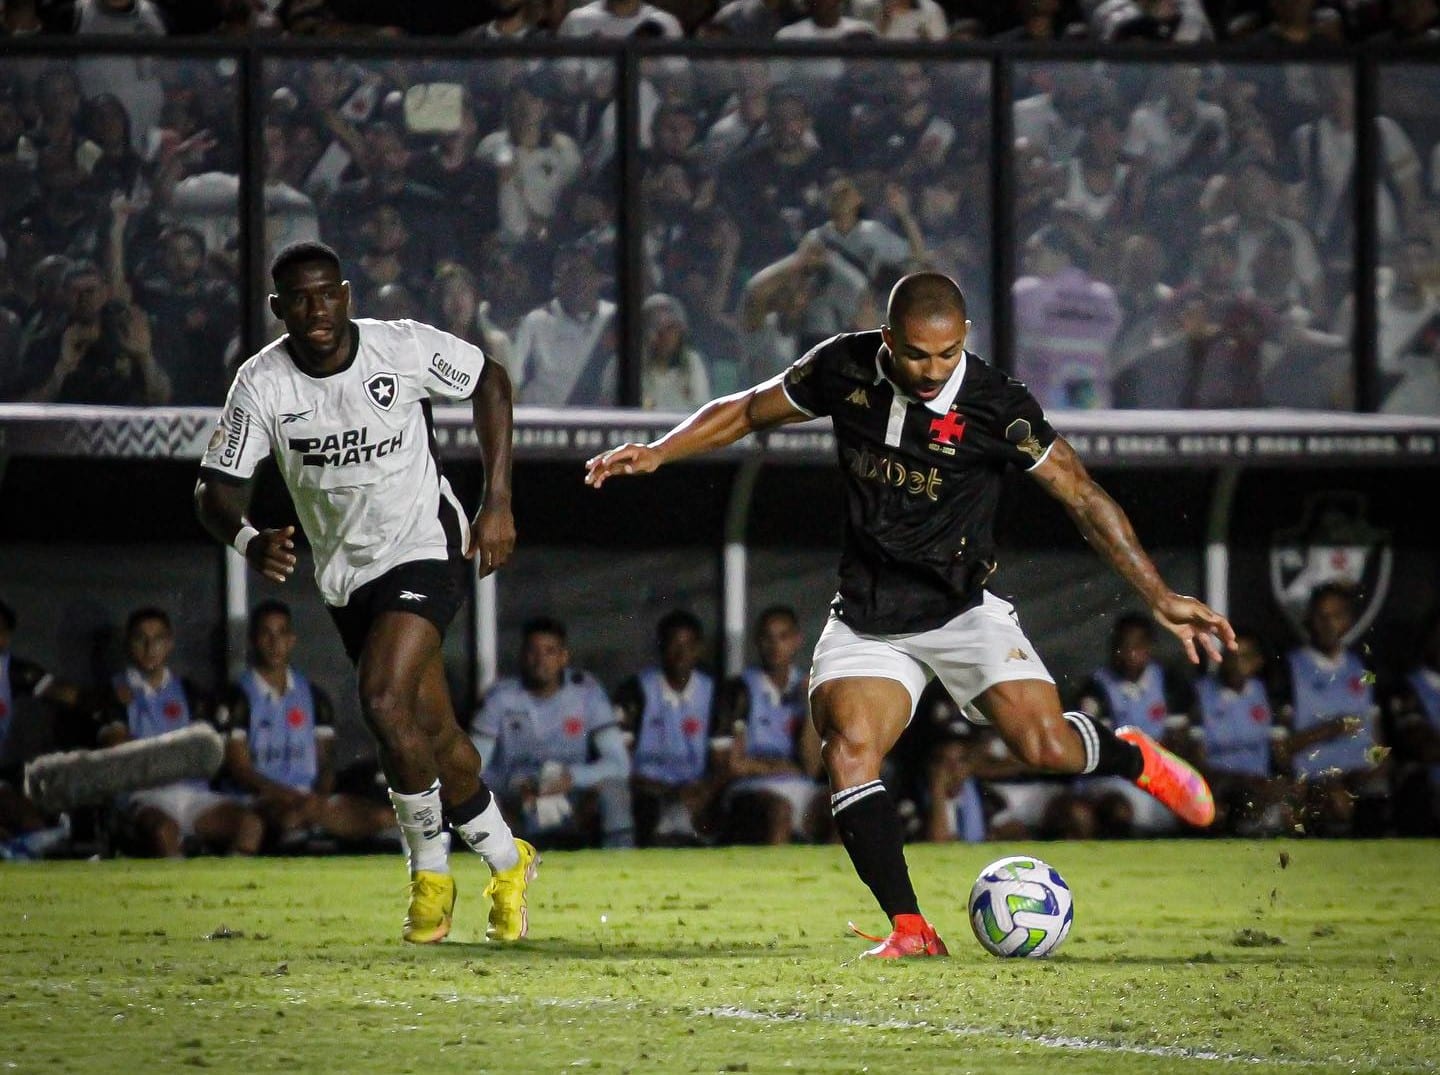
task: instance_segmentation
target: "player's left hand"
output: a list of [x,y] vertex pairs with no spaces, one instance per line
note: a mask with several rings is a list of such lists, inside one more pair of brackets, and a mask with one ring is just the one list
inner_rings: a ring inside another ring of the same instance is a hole
[[1222,648],[1232,650],[1237,648],[1234,629],[1227,619],[1196,598],[1170,593],[1151,609],[1157,621],[1180,640],[1189,660],[1197,665],[1200,661],[1197,641],[1215,662],[1222,658]]
[[627,443],[611,449],[586,461],[585,483],[598,490],[609,477],[617,475],[630,475],[651,473],[659,467],[661,461],[658,453],[651,446],[634,443]]
[[476,561],[479,577],[485,577],[504,565],[512,553],[516,543],[516,533],[513,516],[509,503],[483,506],[472,521],[467,557]]

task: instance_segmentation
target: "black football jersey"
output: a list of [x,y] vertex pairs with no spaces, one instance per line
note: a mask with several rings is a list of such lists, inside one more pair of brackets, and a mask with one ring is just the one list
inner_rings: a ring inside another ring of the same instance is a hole
[[845,529],[835,609],[840,618],[859,632],[891,634],[927,630],[942,624],[980,601],[983,584],[995,567],[994,524],[1006,468],[1033,468],[1044,457],[1057,435],[1027,388],[967,351],[937,398],[922,402],[901,394],[881,370],[882,339],[879,331],[837,335],[812,349],[785,372],[782,388],[792,403],[809,414],[831,417],[846,485]]

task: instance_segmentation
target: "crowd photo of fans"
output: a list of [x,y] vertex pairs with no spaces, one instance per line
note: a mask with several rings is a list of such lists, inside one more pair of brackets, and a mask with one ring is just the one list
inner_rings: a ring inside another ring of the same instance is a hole
[[[476,40],[473,58],[264,58],[261,180],[266,256],[296,238],[322,238],[342,255],[360,317],[419,317],[478,344],[509,368],[520,405],[628,405],[679,411],[776,372],[825,336],[873,325],[888,288],[903,271],[932,267],[959,280],[974,310],[989,312],[996,287],[1009,294],[1014,323],[1013,371],[1047,408],[1356,408],[1355,73],[1349,62],[1302,58],[1306,42],[1433,41],[1437,32],[1434,3],[1027,2],[1005,5],[734,0],[716,9],[610,0],[480,11],[478,5],[417,5],[426,15],[335,1],[192,4],[113,0],[26,4],[7,0],[2,26],[11,35],[145,35],[289,37]],[[242,322],[268,291],[261,260],[242,281],[240,84],[233,59],[34,51],[8,58],[0,83],[0,401],[216,406],[244,353]],[[1381,68],[1375,125],[1378,409],[1424,415],[1440,405],[1440,126],[1432,109],[1440,68],[1402,62]],[[1016,59],[1012,70],[1014,199],[997,232],[1013,245],[1014,280],[992,281],[992,64],[972,55],[869,58],[857,42],[1038,39],[1156,42],[1156,62]],[[625,153],[617,60],[527,52],[524,43],[545,34],[564,42],[644,36],[843,43],[843,55],[643,55],[639,65],[636,185],[625,227],[639,230],[641,295],[622,288],[619,196]],[[1191,61],[1162,45],[1261,39],[1293,46],[1280,60]],[[636,354],[623,354],[618,311],[624,303],[638,325]],[[978,317],[968,343],[989,357],[991,318]],[[620,366],[639,364],[637,396]]]

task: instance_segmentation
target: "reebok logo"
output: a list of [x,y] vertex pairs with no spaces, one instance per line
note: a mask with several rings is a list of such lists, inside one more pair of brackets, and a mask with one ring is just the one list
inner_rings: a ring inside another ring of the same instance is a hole
[[868,395],[863,388],[857,388],[845,397],[845,401],[860,407],[869,409],[870,405],[870,401]]
[[1016,647],[1009,650],[1005,659],[1007,662],[1012,661],[1029,661],[1030,657],[1023,649]]
[[428,595],[406,590],[401,590],[398,596],[400,600],[419,602],[426,600]]

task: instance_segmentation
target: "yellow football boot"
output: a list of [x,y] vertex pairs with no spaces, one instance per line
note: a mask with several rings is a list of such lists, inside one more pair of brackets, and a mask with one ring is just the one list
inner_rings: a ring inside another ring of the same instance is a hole
[[402,933],[404,941],[420,944],[439,942],[447,936],[451,928],[453,912],[457,895],[455,881],[450,874],[422,870],[414,872],[410,884],[410,902]]
[[512,941],[524,938],[528,932],[528,916],[526,898],[529,884],[534,880],[541,860],[535,848],[524,839],[515,839],[520,858],[516,865],[507,870],[493,874],[484,892],[492,900],[486,937],[491,940]]

